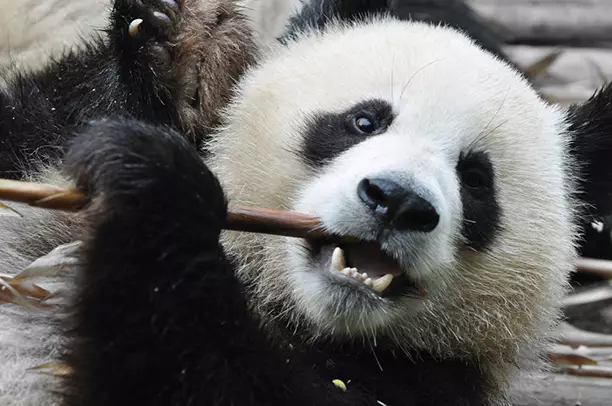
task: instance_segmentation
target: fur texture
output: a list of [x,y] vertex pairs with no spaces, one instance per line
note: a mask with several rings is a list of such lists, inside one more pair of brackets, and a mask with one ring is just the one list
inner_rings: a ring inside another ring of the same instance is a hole
[[[424,350],[443,357],[464,357],[477,361],[502,386],[514,369],[513,362],[547,335],[558,314],[556,307],[565,290],[566,277],[573,268],[575,235],[572,172],[574,168],[568,147],[571,141],[564,112],[541,101],[519,74],[452,30],[377,19],[371,24],[352,26],[335,25],[324,33],[308,33],[272,56],[244,78],[237,102],[228,108],[228,126],[213,139],[211,166],[232,202],[256,206],[300,210],[318,215],[328,230],[372,240],[375,227],[354,191],[361,178],[394,172],[432,191],[440,203],[443,221],[433,235],[391,234],[380,243],[430,289],[431,298],[420,305],[412,300],[389,302],[350,297],[331,288],[324,269],[314,269],[299,241],[227,232],[225,243],[233,257],[244,257],[245,247],[251,247],[239,275],[256,286],[257,304],[271,302],[324,336],[350,337],[375,343],[378,335],[390,337],[403,351]],[[322,112],[341,111],[371,96],[390,102],[397,116],[385,134],[370,138],[343,152],[326,167],[315,171],[300,163],[299,151],[312,116]],[[458,155],[471,150],[488,152],[496,174],[496,191],[502,212],[501,231],[493,245],[479,253],[461,249],[461,203],[455,169]],[[458,75],[456,65],[471,66]],[[343,69],[330,69],[329,60]],[[272,279],[267,275],[270,269],[278,273]]]
[[[453,29],[378,16],[361,22],[356,16],[381,10],[377,1],[363,3],[356,9],[342,2],[321,10],[318,27],[303,24],[242,77],[231,104],[221,109],[222,126],[212,134],[199,130],[211,115],[184,116],[182,102],[190,99],[193,61],[186,53],[177,59],[159,35],[187,44],[192,36],[168,1],[115,13],[110,37],[120,53],[107,56],[131,80],[121,94],[130,100],[130,118],[116,110],[95,110],[72,87],[92,93],[92,83],[86,74],[60,93],[74,96],[58,101],[58,107],[83,116],[63,115],[44,129],[57,137],[33,139],[59,146],[69,143],[67,155],[45,172],[77,185],[92,199],[82,217],[58,239],[48,235],[66,220],[41,213],[47,250],[62,239],[84,241],[78,256],[78,278],[63,277],[75,285],[70,316],[50,319],[4,305],[1,310],[8,326],[0,350],[9,353],[15,369],[58,358],[70,365],[73,374],[58,380],[26,379],[17,369],[2,370],[0,399],[7,404],[122,405],[226,405],[291,404],[302,405],[480,405],[507,404],[505,390],[519,363],[538,357],[558,317],[558,308],[575,255],[579,213],[588,203],[603,206],[608,189],[591,187],[607,177],[604,157],[591,151],[612,147],[607,110],[609,90],[569,112],[545,104],[516,70]],[[315,247],[300,240],[221,231],[229,202],[273,208],[302,210],[319,216],[327,230],[373,241],[401,267],[404,278],[427,289],[427,299],[404,296],[386,297],[317,260]],[[364,206],[356,191],[362,179],[382,177],[418,194],[435,208],[440,220],[426,233],[392,227]],[[43,92],[18,92],[19,86],[36,84],[37,75],[28,81],[13,78],[3,96],[0,113],[13,122],[1,132],[10,149],[30,153],[23,142],[32,123],[41,126],[36,109],[49,112],[44,97],[25,101],[24,96]],[[496,230],[475,246],[467,208],[474,203],[463,168],[468,156],[476,156],[488,188],[494,188],[486,198],[500,210],[488,220]],[[332,114],[333,136],[347,131],[355,137],[329,139],[334,148],[315,166],[304,157],[313,124]],[[37,235],[17,224],[6,235],[9,273],[45,252],[24,252],[25,243]],[[166,27],[139,45],[121,34],[140,11],[149,27]],[[379,122],[368,99],[390,106],[391,114]],[[355,132],[354,118],[376,123],[376,133]],[[348,383],[346,393],[331,383],[336,378]],[[160,6],[173,24],[153,13]],[[150,81],[149,69],[165,67]],[[115,100],[106,87],[102,101]],[[205,139],[202,155],[193,147]],[[170,109],[160,109],[158,102],[168,100]],[[85,119],[112,116],[85,124]],[[208,92],[197,106],[206,106]],[[342,115],[360,104],[355,114]]]
[[[21,70],[4,72],[3,78],[7,83],[7,89],[0,94],[1,135],[4,142],[0,157],[0,174],[4,177],[17,177],[22,169],[33,169],[30,164],[44,158],[60,158],[62,151],[56,148],[71,137],[71,132],[89,120],[106,116],[130,116],[156,123],[173,124],[197,144],[217,122],[217,109],[228,101],[232,86],[241,73],[254,59],[256,51],[249,28],[235,3],[216,1],[201,3],[197,0],[165,1],[116,1],[113,8],[107,36],[87,43],[80,49],[68,50],[60,59],[49,64],[42,69],[31,72]],[[128,35],[128,25],[136,18],[144,18],[142,34],[137,39]]]
[[[195,145],[205,137],[217,119],[216,110],[227,101],[234,82],[254,58],[256,51],[251,32],[237,6],[231,2],[201,2],[188,0],[178,3],[171,1],[117,1],[112,8],[107,34],[68,51],[39,70],[12,69],[3,71],[2,78],[6,86],[0,88],[0,177],[21,179],[59,184],[68,184],[56,168],[66,149],[66,143],[90,120],[107,116],[136,118],[153,123],[172,125],[183,130],[182,134]],[[52,405],[56,400],[30,368],[57,358],[62,353],[63,331],[56,329],[65,312],[34,312],[3,305],[0,316],[3,326],[0,349],[0,359],[8,361],[0,371],[0,405]],[[24,217],[20,219],[2,217],[0,273],[14,276],[36,259],[47,254],[58,245],[72,242],[83,229],[80,216],[33,209],[22,205],[13,205]],[[128,25],[136,18],[143,18],[140,35],[135,38],[128,35]],[[65,291],[71,291],[71,273],[63,273],[42,285],[55,287],[57,280],[68,281]]]

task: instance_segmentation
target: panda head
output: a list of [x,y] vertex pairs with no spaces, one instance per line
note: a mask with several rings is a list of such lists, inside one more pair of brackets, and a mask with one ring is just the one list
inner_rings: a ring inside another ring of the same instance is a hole
[[356,238],[363,242],[338,246],[314,244],[300,239],[229,233],[224,236],[226,249],[241,262],[239,273],[252,292],[259,310],[265,302],[283,306],[269,317],[288,316],[307,328],[312,338],[325,337],[341,341],[389,339],[402,350],[425,350],[435,355],[486,358],[493,363],[511,363],[538,338],[545,338],[557,319],[559,302],[565,292],[567,276],[573,268],[577,230],[574,216],[580,205],[575,196],[578,167],[570,113],[543,101],[519,73],[453,29],[385,18],[376,18],[351,25],[333,24],[324,29],[305,32],[274,51],[242,80],[234,102],[227,109],[227,123],[209,144],[211,166],[220,179],[231,203],[306,212],[320,218],[326,231]]

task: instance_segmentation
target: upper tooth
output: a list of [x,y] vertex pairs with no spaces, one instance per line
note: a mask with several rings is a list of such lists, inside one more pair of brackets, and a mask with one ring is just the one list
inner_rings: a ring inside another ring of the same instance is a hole
[[391,283],[393,278],[393,274],[386,274],[386,275],[377,279],[373,281],[373,287],[377,292],[382,293]]
[[331,267],[336,270],[341,271],[346,267],[344,254],[343,250],[339,247],[336,247],[333,252],[332,255],[331,263]]

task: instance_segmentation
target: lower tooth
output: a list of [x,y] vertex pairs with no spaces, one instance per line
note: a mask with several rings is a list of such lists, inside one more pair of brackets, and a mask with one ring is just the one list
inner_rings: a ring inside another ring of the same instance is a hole
[[378,292],[381,293],[391,284],[393,278],[393,274],[386,274],[386,275],[375,280],[372,287]]

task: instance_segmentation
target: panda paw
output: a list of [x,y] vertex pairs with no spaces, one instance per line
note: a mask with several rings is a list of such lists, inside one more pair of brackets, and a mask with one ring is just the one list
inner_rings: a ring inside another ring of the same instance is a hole
[[[90,199],[89,212],[94,218],[94,224],[111,223],[112,228],[125,237],[147,235],[154,239],[158,236],[177,243],[191,233],[197,235],[194,240],[206,239],[215,244],[226,217],[226,201],[218,180],[208,169],[194,147],[183,137],[172,130],[129,119],[95,121],[74,139],[65,158],[64,171]],[[175,233],[181,237],[169,237]]]
[[175,45],[177,37],[180,31],[180,24],[184,7],[184,0],[116,0],[114,9],[113,18],[115,30],[119,33],[118,37],[121,43],[121,48],[132,50],[136,54],[143,54],[150,58],[151,62],[159,68],[167,68],[172,61],[172,49]]

